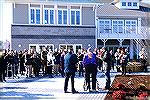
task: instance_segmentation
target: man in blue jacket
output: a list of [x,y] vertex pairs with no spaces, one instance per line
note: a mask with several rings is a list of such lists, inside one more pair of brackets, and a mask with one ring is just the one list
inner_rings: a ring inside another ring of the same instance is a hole
[[64,89],[64,93],[70,93],[67,91],[69,78],[71,77],[71,85],[72,87],[71,86],[72,90],[73,95],[74,93],[78,93],[79,92],[75,90],[74,85],[74,80],[76,69],[76,65],[78,61],[77,55],[73,53],[73,49],[71,47],[70,49],[66,55],[65,54],[64,61],[64,66],[65,80]]

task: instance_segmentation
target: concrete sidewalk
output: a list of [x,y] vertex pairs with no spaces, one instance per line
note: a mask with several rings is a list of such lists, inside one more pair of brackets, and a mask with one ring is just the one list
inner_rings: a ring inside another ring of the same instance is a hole
[[[22,77],[18,79],[7,79],[7,82],[5,83],[0,83],[0,99],[6,100],[7,99],[13,99],[17,100],[24,99],[32,99],[36,100],[45,99],[67,100],[102,100],[104,99],[108,91],[109,90],[101,90],[101,89],[97,92],[93,93],[85,91],[83,89],[84,78],[82,77],[83,78],[76,77],[75,80],[75,87],[78,92],[79,90],[79,93],[78,94],[66,93],[63,92],[64,82],[64,78],[62,78],[59,76],[58,76],[54,78],[43,77],[35,78],[28,78]],[[105,86],[105,82],[106,82],[104,73],[100,72],[99,72],[97,76],[97,79],[101,88],[103,88]],[[111,82],[113,82],[115,75],[121,74],[122,73],[112,72],[111,73]],[[71,91],[71,84],[69,80],[68,92],[69,91]],[[143,73],[131,73],[134,74],[145,74]],[[148,74],[150,75],[149,73],[145,73],[146,75]]]

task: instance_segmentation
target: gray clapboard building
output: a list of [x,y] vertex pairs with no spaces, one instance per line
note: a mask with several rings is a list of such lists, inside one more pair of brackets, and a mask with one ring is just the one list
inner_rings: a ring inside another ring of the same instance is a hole
[[12,2],[13,16],[13,22],[11,26],[11,45],[12,49],[20,50],[27,49],[34,49],[40,51],[42,47],[46,47],[49,49],[53,50],[56,48],[60,49],[61,48],[66,48],[73,47],[76,53],[79,49],[83,48],[87,49],[89,45],[93,48],[98,47],[102,47],[104,46],[115,51],[119,47],[124,47],[129,49],[131,58],[133,58],[134,53],[138,53],[141,48],[147,44],[143,41],[148,38],[147,37],[149,25],[149,21],[150,9],[149,5],[142,2],[142,0],[36,0],[24,1],[18,0]]

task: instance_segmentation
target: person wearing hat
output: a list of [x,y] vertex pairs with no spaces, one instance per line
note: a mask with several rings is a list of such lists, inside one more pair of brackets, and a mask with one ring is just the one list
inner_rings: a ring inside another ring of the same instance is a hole
[[74,80],[76,69],[77,71],[76,65],[78,61],[77,55],[73,53],[73,48],[69,48],[71,49],[67,51],[69,52],[64,56],[64,68],[65,78],[64,89],[64,93],[70,93],[67,91],[69,78],[71,77],[71,86],[73,87],[71,87],[73,95],[74,93],[78,93],[79,92],[75,90],[74,84]]
[[[89,92],[93,92],[96,91],[96,81],[97,69],[96,54],[92,52],[91,48],[88,48],[87,53],[87,55],[86,53],[83,59],[83,64],[85,68],[85,75],[86,83],[88,86],[88,88]],[[90,74],[92,77],[92,89],[91,91],[90,84]]]

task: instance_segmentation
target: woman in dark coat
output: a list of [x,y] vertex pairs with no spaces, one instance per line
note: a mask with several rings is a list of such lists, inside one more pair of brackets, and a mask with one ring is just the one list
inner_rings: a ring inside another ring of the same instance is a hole
[[20,74],[23,75],[24,75],[25,67],[24,65],[25,61],[25,56],[22,52],[21,50],[19,53],[19,58],[20,70]]

